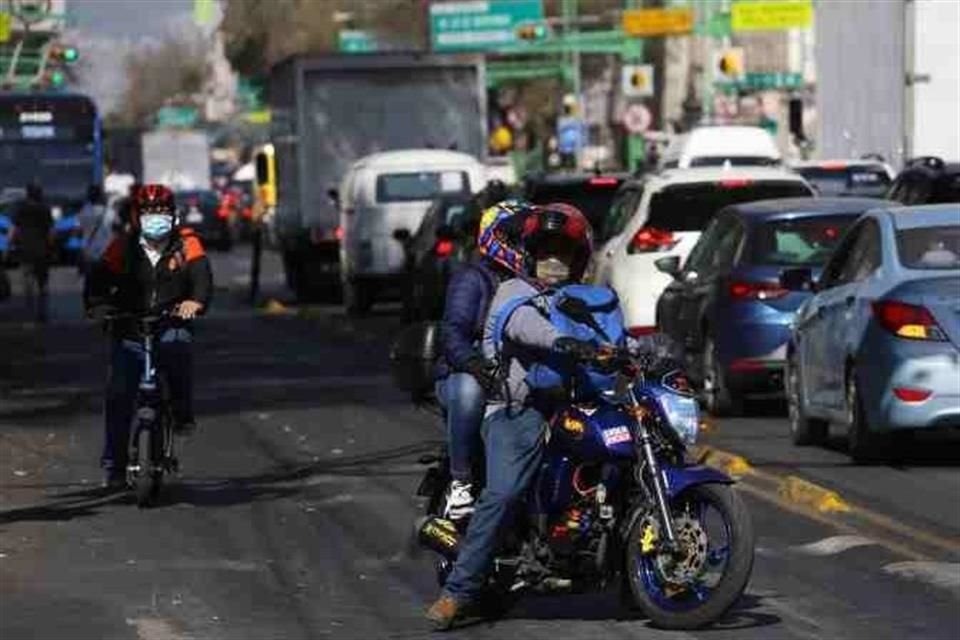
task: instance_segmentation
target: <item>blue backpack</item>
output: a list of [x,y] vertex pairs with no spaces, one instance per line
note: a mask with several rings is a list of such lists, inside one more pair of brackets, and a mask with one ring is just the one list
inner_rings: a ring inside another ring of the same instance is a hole
[[[520,296],[509,301],[494,312],[496,316],[493,326],[492,336],[497,353],[503,353],[505,337],[504,332],[507,322],[514,311],[524,305],[532,306],[553,324],[561,336],[608,345],[623,346],[626,340],[626,332],[622,313],[616,293],[611,288],[580,284],[572,284],[529,296]],[[615,374],[596,371],[573,363],[566,357],[554,354],[539,357],[529,369],[525,380],[531,389],[547,389],[565,386],[575,376],[580,389],[588,393],[597,393],[613,388],[616,378]]]

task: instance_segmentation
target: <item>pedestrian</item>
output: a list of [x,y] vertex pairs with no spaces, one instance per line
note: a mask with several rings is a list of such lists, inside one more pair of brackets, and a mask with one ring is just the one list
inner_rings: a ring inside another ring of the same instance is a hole
[[81,229],[82,245],[79,267],[81,274],[86,273],[88,266],[98,260],[106,246],[112,234],[106,216],[106,207],[102,188],[98,184],[89,185],[86,202],[78,215],[78,223]]
[[15,246],[22,270],[25,301],[28,309],[38,322],[45,322],[47,317],[49,264],[53,245],[53,219],[51,209],[45,200],[41,186],[32,181],[26,188],[26,198],[18,204],[13,217],[13,225],[10,236],[11,246]]

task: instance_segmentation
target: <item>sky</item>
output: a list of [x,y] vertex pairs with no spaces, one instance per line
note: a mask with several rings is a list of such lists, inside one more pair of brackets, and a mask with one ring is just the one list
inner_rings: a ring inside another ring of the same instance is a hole
[[193,0],[67,0],[67,10],[72,19],[67,36],[80,49],[82,64],[80,73],[81,81],[75,89],[89,94],[97,101],[103,113],[108,113],[116,106],[125,85],[123,64],[126,54],[138,46],[192,24],[193,14]]

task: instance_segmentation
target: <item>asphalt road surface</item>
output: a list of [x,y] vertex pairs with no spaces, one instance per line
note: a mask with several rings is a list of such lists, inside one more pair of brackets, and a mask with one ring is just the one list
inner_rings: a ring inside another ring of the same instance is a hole
[[[28,323],[17,299],[0,304],[0,638],[6,640],[62,638],[167,640],[206,639],[422,638],[431,635],[421,613],[437,593],[428,556],[414,551],[409,536],[419,507],[413,496],[421,471],[415,460],[442,436],[435,419],[412,408],[390,384],[386,364],[387,344],[400,325],[397,312],[387,307],[360,321],[348,320],[338,308],[311,308],[299,313],[266,314],[241,304],[246,265],[243,247],[231,254],[216,255],[217,298],[215,311],[201,322],[197,337],[199,432],[181,453],[182,473],[158,507],[140,511],[125,498],[99,492],[102,386],[106,371],[104,341],[98,328],[80,320],[77,279],[68,269],[56,272],[53,320],[42,328]],[[502,619],[455,631],[452,638],[697,638],[719,640],[960,638],[960,455],[938,444],[897,466],[854,467],[836,444],[826,449],[795,449],[786,442],[786,424],[775,406],[759,417],[720,421],[707,438],[712,445],[741,454],[766,475],[794,474],[829,486],[883,526],[861,530],[834,514],[808,511],[744,482],[743,492],[758,531],[756,563],[748,591],[733,612],[712,629],[686,633],[660,631],[618,607],[616,595],[529,597]],[[276,260],[266,267],[267,291],[280,289]],[[912,535],[931,537],[923,547],[911,544]],[[896,529],[900,534],[893,544],[885,533]]]

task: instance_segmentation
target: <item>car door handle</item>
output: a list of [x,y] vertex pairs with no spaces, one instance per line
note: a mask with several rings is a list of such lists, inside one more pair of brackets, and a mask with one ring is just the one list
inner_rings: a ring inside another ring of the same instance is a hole
[[818,307],[816,311],[816,315],[817,317],[822,319],[825,315],[825,311],[824,307]]
[[853,306],[856,300],[855,296],[851,295],[845,298],[845,302],[848,307]]

